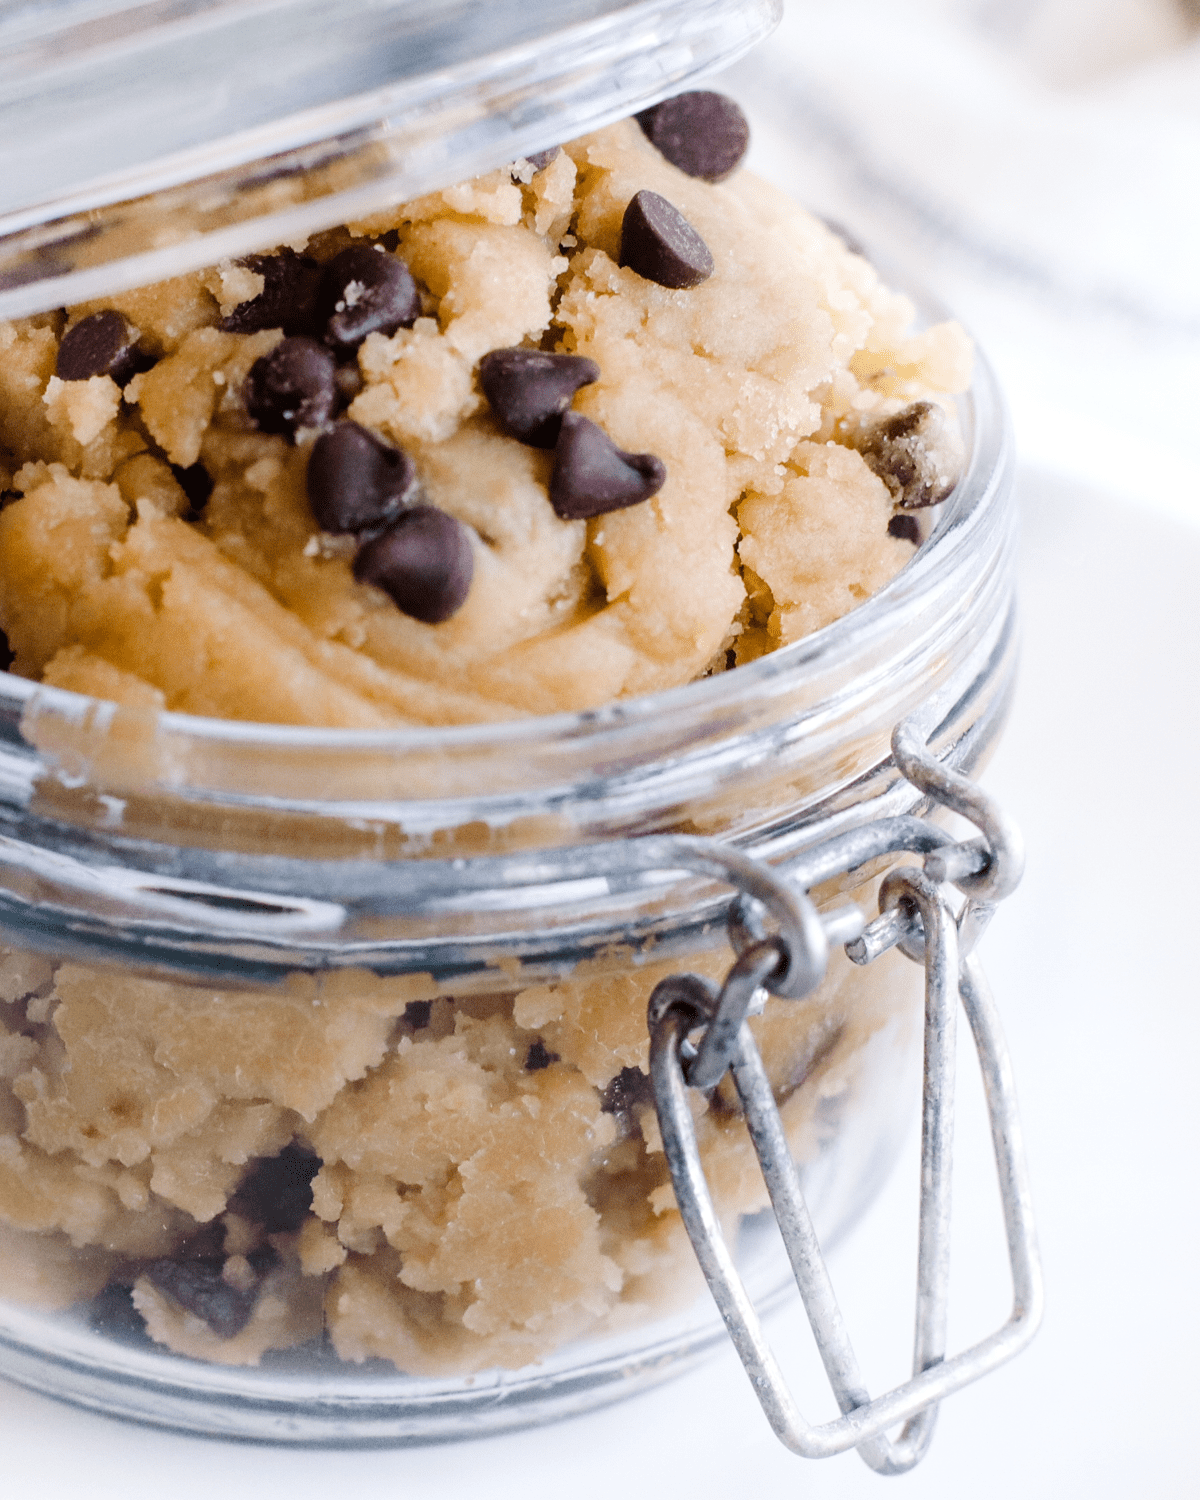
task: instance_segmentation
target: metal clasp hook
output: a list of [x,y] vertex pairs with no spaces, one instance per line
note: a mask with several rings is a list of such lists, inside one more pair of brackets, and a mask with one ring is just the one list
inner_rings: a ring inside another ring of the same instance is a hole
[[[773,905],[790,907],[788,931],[765,936],[742,900],[731,908],[731,940],[740,953],[721,990],[692,974],[662,980],[650,998],[651,1074],[663,1143],[681,1215],[710,1289],[772,1427],[785,1446],[803,1457],[825,1457],[854,1447],[876,1472],[895,1475],[911,1469],[928,1450],[940,1401],[1010,1359],[1028,1343],[1040,1323],[1044,1296],[1011,1067],[993,1002],[971,945],[981,929],[973,914],[992,907],[1020,878],[1020,835],[968,778],[939,765],[906,725],[892,737],[898,765],[912,783],[976,823],[983,840],[926,847],[924,871],[908,865],[889,872],[880,891],[881,918],[863,931],[843,910],[822,919],[806,896]],[[863,1380],[819,1245],[762,1060],[745,1020],[761,987],[784,992],[794,943],[801,941],[807,990],[833,934],[858,962],[868,962],[894,944],[925,968],[925,1030],[918,1274],[912,1379],[872,1399]],[[842,1416],[824,1425],[810,1425],[796,1407],[725,1244],[704,1176],[685,1090],[714,1087],[730,1066],[752,1140],[823,1364]],[[983,1078],[1001,1194],[1013,1284],[1013,1312],[1000,1330],[958,1355],[946,1358],[956,1015],[960,1000],[972,1030]],[[895,819],[876,841],[844,838],[808,857],[809,868],[856,868],[867,848],[892,840],[897,849],[912,847],[915,829]],[[957,917],[948,900],[947,884],[971,894]],[[704,1034],[695,1050],[686,1038],[703,1025]],[[895,1440],[886,1430],[905,1424]]]

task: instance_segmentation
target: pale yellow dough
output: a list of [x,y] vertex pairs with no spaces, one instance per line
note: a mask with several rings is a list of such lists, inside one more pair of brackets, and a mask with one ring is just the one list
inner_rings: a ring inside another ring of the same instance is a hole
[[[264,1353],[327,1333],[343,1359],[385,1358],[415,1375],[525,1365],[580,1337],[611,1331],[689,1302],[703,1287],[673,1198],[647,1083],[646,995],[679,961],[621,967],[618,955],[581,967],[571,980],[471,999],[447,999],[424,977],[386,980],[365,972],[294,980],[286,991],[207,990],[0,952],[0,1296],[60,1309],[92,1296],[108,1283],[128,1288],[152,1338],[181,1354],[225,1364],[256,1364]],[[813,1161],[849,1116],[874,1108],[863,1060],[871,1046],[894,1045],[899,1064],[918,970],[893,954],[863,973],[837,954],[826,982],[808,1001],[773,1006],[754,1023],[795,1155]],[[743,1123],[726,1086],[711,1097],[691,1096],[705,1169],[726,1227],[767,1200]],[[154,1263],[216,1257],[227,1281],[246,1271],[245,1255],[271,1255],[246,1327],[224,1338],[153,1281]],[[248,1217],[236,1193],[254,1164],[295,1142],[320,1158],[309,1211],[298,1229],[272,1234]],[[730,955],[700,954],[686,966],[718,975]]]
[[[290,723],[356,726],[489,720],[588,707],[682,683],[788,642],[837,618],[891,577],[912,554],[912,542],[888,534],[894,499],[853,446],[870,424],[917,400],[948,401],[970,378],[970,343],[954,324],[912,333],[913,309],[817,220],[744,171],[719,187],[687,177],[661,158],[631,121],[571,144],[541,173],[501,171],[326,235],[309,247],[321,259],[360,237],[392,231],[426,301],[413,328],[368,337],[357,355],[362,387],[346,414],[413,454],[427,499],[467,524],[475,557],[475,582],[459,613],[433,627],[402,615],[383,593],[352,578],[352,551],[318,536],[303,483],[312,433],[295,446],[254,429],[240,395],[249,367],[283,335],[222,333],[220,317],[261,289],[260,275],[233,264],[71,310],[69,322],[107,305],[125,312],[158,362],[120,392],[108,375],[66,383],[52,373],[64,319],[56,314],[0,327],[0,461],[12,479],[0,521],[0,620],[22,675],[139,706]],[[477,361],[490,350],[524,343],[592,357],[602,373],[574,402],[626,451],[655,453],[666,465],[667,483],[649,502],[586,522],[559,520],[546,497],[552,455],[501,436],[477,387]],[[709,244],[717,269],[700,287],[670,291],[617,264],[623,208],[643,187],[669,197]],[[192,519],[171,468],[202,463],[217,483],[201,519]]]

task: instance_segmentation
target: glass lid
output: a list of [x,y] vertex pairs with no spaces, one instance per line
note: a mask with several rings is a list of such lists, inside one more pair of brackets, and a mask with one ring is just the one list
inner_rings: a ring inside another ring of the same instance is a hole
[[739,57],[778,22],[783,0],[149,0],[0,0],[0,317],[16,316],[119,291],[307,234],[534,153],[644,107]]

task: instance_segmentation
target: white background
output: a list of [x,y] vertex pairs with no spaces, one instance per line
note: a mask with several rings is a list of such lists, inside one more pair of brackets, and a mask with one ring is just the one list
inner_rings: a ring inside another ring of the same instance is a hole
[[[1200,640],[1200,498],[1194,454],[1200,432],[1200,54],[1181,8],[1160,0],[912,0],[797,3],[781,34],[731,80],[754,117],[759,167],[941,290],[982,337],[1011,395],[1023,457],[1025,662],[1014,716],[987,783],[1023,825],[1030,851],[1027,880],[999,916],[982,950],[1004,1013],[1020,1085],[1048,1284],[1047,1325],[1020,1360],[945,1405],[929,1459],[909,1477],[879,1480],[853,1455],[808,1465],[776,1445],[731,1354],[631,1403],[543,1430],[457,1446],[369,1452],[289,1451],[192,1439],[113,1423],[0,1383],[3,1495],[17,1497],[311,1497],[354,1490],[415,1500],[657,1497],[898,1495],[979,1500],[1180,1500],[1200,1494],[1191,1438],[1200,1390],[1200,1225],[1195,1078],[1200,1041],[1196,971]],[[832,1269],[874,1387],[901,1378],[910,1336],[916,1132],[907,1157]],[[1001,1233],[978,1091],[965,1053],[958,1137],[952,1340],[960,1344],[1004,1320],[1007,1294]],[[829,1416],[794,1309],[769,1324],[807,1414]]]

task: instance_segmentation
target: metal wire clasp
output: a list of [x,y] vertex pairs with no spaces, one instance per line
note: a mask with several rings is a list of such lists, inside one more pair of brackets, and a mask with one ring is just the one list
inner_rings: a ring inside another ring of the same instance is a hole
[[[746,882],[729,867],[724,876],[741,891],[730,912],[730,937],[738,956],[720,989],[696,975],[671,976],[650,997],[651,1075],[660,1127],[678,1204],[702,1270],[767,1417],[781,1442],[802,1457],[825,1457],[854,1447],[877,1473],[900,1474],[915,1466],[930,1445],[939,1401],[1005,1362],[1028,1344],[1040,1322],[1044,1297],[1011,1069],[996,1011],[973,948],[996,904],[1016,887],[1024,860],[1018,833],[992,801],[970,780],[938,762],[910,724],[901,724],[892,737],[893,754],[901,774],[933,800],[972,821],[981,837],[960,843],[921,818],[893,818],[830,840],[781,873],[759,864]],[[746,1018],[770,993],[794,999],[814,989],[824,974],[830,943],[843,943],[854,962],[868,963],[894,945],[925,968],[924,1068],[917,1293],[912,1379],[872,1399],[862,1378],[825,1265],[768,1079]],[[790,1395],[722,1235],[700,1161],[686,1090],[713,1088],[730,1069],[819,1352],[842,1417],[819,1426],[807,1423]],[[970,1025],[983,1077],[1004,1215],[1014,1293],[1009,1320],[987,1339],[948,1359],[946,1339],[956,1016],[960,1000]],[[855,906],[820,915],[806,893],[812,885],[890,852],[923,853],[925,867],[899,866],[881,884],[879,917],[869,924]],[[780,926],[767,934],[759,914],[765,905]]]

